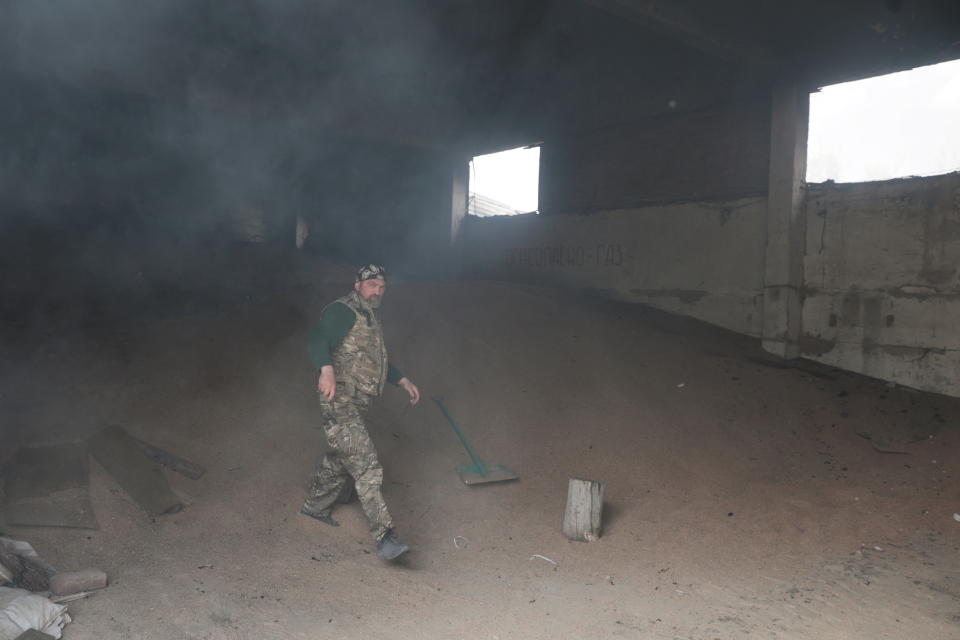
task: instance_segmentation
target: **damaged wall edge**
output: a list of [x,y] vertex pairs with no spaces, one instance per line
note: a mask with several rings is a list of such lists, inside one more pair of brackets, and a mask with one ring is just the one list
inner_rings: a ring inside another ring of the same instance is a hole
[[805,358],[927,391],[960,397],[960,325],[955,320],[960,317],[960,235],[954,231],[960,228],[960,174],[849,184],[820,184],[807,186],[808,251],[805,260],[802,354]]

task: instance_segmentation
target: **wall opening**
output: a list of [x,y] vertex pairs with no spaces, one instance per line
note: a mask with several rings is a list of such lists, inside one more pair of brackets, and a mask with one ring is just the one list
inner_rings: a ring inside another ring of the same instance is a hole
[[811,95],[808,147],[807,182],[864,182],[904,177],[937,175],[960,170],[960,77],[960,60],[958,60],[873,78],[829,86]]
[[468,214],[480,217],[536,212],[538,208],[539,168],[540,146],[529,146],[485,155],[475,156],[470,163]]

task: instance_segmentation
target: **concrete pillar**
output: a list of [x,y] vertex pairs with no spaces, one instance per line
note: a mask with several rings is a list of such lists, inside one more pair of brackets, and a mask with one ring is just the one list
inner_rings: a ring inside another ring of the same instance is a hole
[[466,220],[468,200],[468,184],[469,168],[468,161],[456,156],[444,156],[441,161],[443,166],[437,177],[444,183],[438,186],[438,194],[442,194],[442,200],[439,204],[435,219],[435,230],[432,234],[434,239],[431,243],[432,250],[425,253],[440,263],[448,276],[457,278],[462,267],[463,234]]
[[762,343],[765,350],[785,358],[795,358],[800,356],[799,341],[801,329],[802,293],[804,279],[805,223],[803,204],[809,110],[809,92],[794,83],[775,86],[772,96],[772,107],[764,294]]
[[451,229],[450,242],[455,251],[459,253],[462,246],[463,236],[463,229],[466,218],[468,207],[469,160],[458,159],[454,164],[452,187]]

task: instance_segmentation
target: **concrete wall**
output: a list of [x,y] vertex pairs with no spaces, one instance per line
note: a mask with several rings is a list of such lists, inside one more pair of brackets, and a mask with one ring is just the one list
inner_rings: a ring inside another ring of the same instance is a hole
[[599,214],[550,216],[532,214],[509,217],[468,219],[465,242],[466,272],[489,277],[588,290],[613,299],[647,304],[661,309],[698,318],[746,334],[759,336],[761,326],[766,199],[756,197],[729,201],[686,203],[607,211]]
[[[803,357],[919,389],[960,396],[960,173],[945,176],[849,185],[810,185],[805,198],[806,231],[801,344]],[[489,277],[584,290],[617,300],[643,303],[754,336],[762,334],[767,198],[753,197],[733,200],[680,203],[571,215],[530,215],[505,218],[467,219],[464,260],[467,272]]]
[[540,215],[468,220],[465,242],[466,273],[587,290],[615,299],[646,304],[697,318],[756,337],[762,331],[762,302],[770,130],[770,93],[754,91],[736,102],[636,119],[631,122],[546,140],[541,149],[540,190]]
[[805,295],[801,349],[804,357],[920,389],[960,396],[960,173],[936,177],[843,185],[811,185],[807,195],[807,249],[805,261]]

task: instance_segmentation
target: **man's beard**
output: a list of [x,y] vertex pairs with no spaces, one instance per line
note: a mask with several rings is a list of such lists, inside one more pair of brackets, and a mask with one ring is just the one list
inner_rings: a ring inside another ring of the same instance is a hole
[[381,301],[381,296],[375,294],[370,296],[370,297],[366,299],[367,304],[372,308],[375,309],[379,308]]

